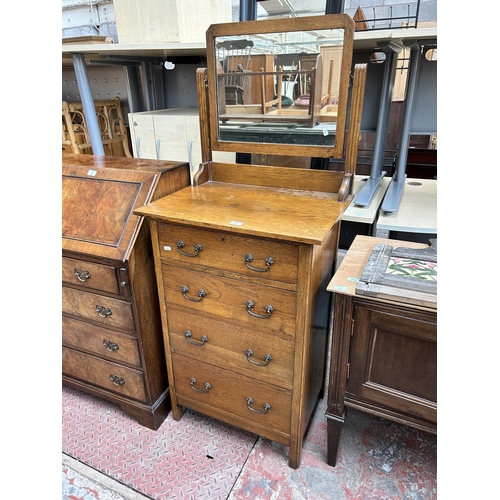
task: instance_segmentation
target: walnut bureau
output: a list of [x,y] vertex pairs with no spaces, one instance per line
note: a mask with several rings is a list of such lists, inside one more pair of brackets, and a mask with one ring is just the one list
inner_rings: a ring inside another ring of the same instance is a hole
[[334,294],[334,315],[327,408],[328,448],[328,463],[335,467],[340,438],[346,407],[354,408],[432,433],[437,433],[437,303],[421,301],[417,293],[405,294],[402,288],[396,289],[399,296],[395,298],[377,292],[377,288],[373,286],[374,296],[356,293],[357,284],[363,272],[375,245],[389,245],[394,248],[425,249],[427,245],[419,243],[357,235],[328,286],[328,290]]
[[156,430],[165,419],[170,409],[169,391],[161,329],[161,322],[149,228],[142,218],[132,213],[135,208],[190,184],[189,164],[182,162],[171,162],[102,156],[63,154],[62,180],[62,379],[64,384],[118,404],[123,410],[136,418],[144,426]]

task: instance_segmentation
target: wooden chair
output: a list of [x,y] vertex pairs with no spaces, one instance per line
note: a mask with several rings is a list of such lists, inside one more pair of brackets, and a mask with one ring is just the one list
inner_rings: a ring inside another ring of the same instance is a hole
[[248,70],[251,50],[254,44],[251,40],[227,40],[217,44],[217,59],[221,61],[225,76],[223,80],[225,91],[226,104],[245,104],[244,99],[244,90],[245,74]]
[[[98,100],[94,101],[95,108],[104,148],[106,155],[111,156],[117,156],[132,157],[129,147],[127,130],[125,126],[120,100],[117,96],[114,100]],[[87,154],[93,154],[92,146],[84,112],[82,103],[78,102],[70,103],[62,100],[62,149],[63,153]]]

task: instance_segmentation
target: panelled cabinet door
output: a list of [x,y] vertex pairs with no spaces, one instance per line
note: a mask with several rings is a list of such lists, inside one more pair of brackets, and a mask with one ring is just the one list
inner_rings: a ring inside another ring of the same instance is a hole
[[437,422],[437,326],[435,314],[419,311],[399,310],[392,312],[388,307],[359,304],[355,306],[354,319],[355,326],[352,338],[349,377],[347,383],[347,396],[352,395],[358,400],[364,400],[433,422]]

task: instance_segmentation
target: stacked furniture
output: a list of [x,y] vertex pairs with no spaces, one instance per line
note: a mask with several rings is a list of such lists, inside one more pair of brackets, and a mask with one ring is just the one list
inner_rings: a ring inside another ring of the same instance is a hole
[[[120,99],[116,98],[107,100],[95,100],[94,104],[103,145],[106,155],[132,157],[130,152],[128,135],[124,120]],[[71,102],[62,101],[62,154],[70,153],[77,154],[93,154],[89,130],[83,108],[83,104],[79,102]]]
[[[323,171],[299,168],[235,164],[214,161],[211,151],[224,151],[284,155],[291,157],[339,157],[343,153],[354,24],[347,15],[327,16],[212,25],[207,33],[208,68],[198,70],[197,78],[201,133],[202,163],[191,185],[133,211],[149,219],[160,301],[166,358],[174,419],[181,420],[184,408],[192,409],[289,446],[289,466],[299,468],[303,437],[324,386],[330,300],[326,287],[333,274],[339,238],[339,221],[352,196],[353,180],[366,73],[366,65],[355,67],[352,89],[347,163],[344,172]],[[224,112],[219,100],[217,61],[214,56],[216,43],[233,35],[248,37],[265,33],[270,37],[296,31],[337,30],[342,33],[343,53],[341,68],[339,107],[335,136],[330,135],[330,145],[273,143],[232,142],[221,139],[219,116]]]
[[185,163],[85,155],[63,154],[62,179],[62,383],[118,404],[147,428],[158,429],[170,410],[169,388],[163,347],[159,306],[149,230],[141,217],[133,214],[135,208],[189,185],[190,181],[189,166]]

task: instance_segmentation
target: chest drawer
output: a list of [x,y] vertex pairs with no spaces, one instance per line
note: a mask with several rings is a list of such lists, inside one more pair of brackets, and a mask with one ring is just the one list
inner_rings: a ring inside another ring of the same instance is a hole
[[297,283],[299,245],[221,232],[160,223],[158,223],[158,234],[161,257],[173,262],[184,262],[236,273],[289,283]]
[[169,307],[168,321],[170,344],[172,352],[182,354],[202,362],[206,361],[210,364],[242,373],[260,380],[275,384],[287,389],[291,389],[292,383],[294,342],[292,337],[274,335],[242,327],[236,327],[223,321],[215,320],[207,316],[202,316],[174,307]]
[[264,428],[271,428],[286,434],[290,433],[291,403],[291,392],[264,382],[257,383],[254,379],[202,362],[197,361],[178,355],[173,355],[173,361],[174,373],[177,395],[209,407],[213,407],[230,415],[235,415],[240,418]]
[[114,363],[86,354],[67,348],[63,347],[62,354],[62,372],[66,375],[98,386],[114,392],[122,394],[141,401],[146,401],[146,396],[143,372]]
[[65,345],[90,352],[116,362],[123,362],[137,367],[141,367],[141,363],[137,338],[120,332],[63,316],[62,319],[62,340]]
[[132,308],[132,304],[123,300],[111,298],[106,296],[67,287],[63,287],[62,292],[62,309],[64,313],[95,321],[104,325],[128,330],[134,332],[135,328]]
[[237,323],[250,328],[294,336],[295,330],[296,302],[296,293],[247,282],[242,283],[238,280],[172,266],[164,265],[162,267],[167,305],[167,310],[170,304],[185,308],[196,313],[207,313],[225,321]]
[[116,267],[89,262],[84,260],[80,260],[62,257],[62,281],[67,283],[76,284],[82,287],[89,288],[115,294],[120,294],[119,282]]

